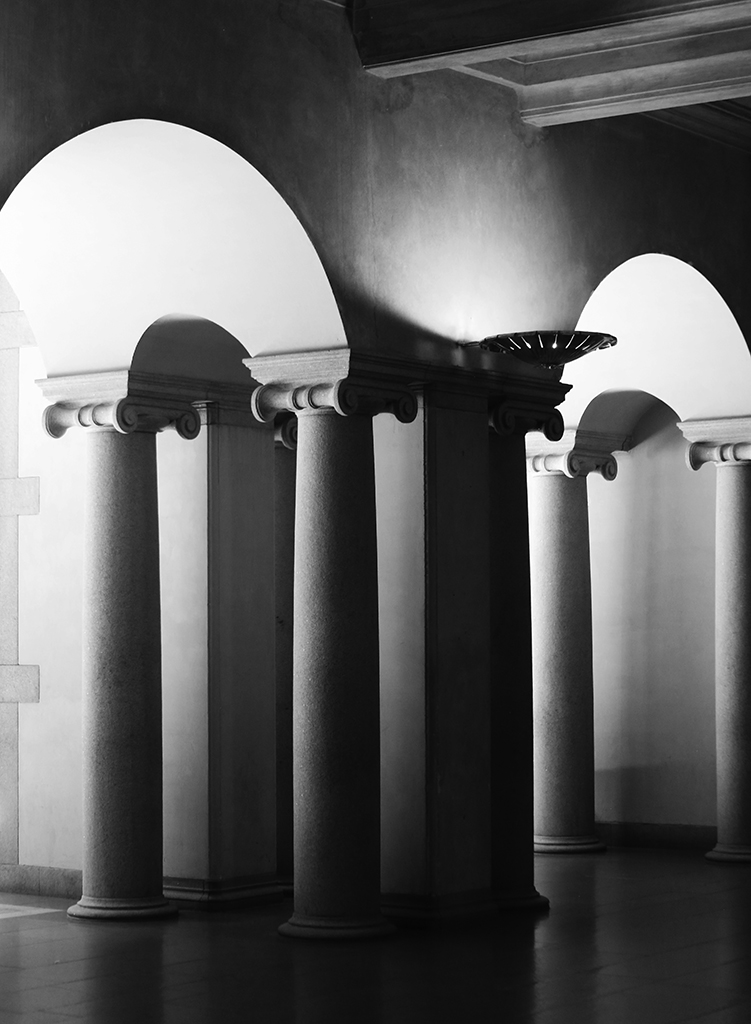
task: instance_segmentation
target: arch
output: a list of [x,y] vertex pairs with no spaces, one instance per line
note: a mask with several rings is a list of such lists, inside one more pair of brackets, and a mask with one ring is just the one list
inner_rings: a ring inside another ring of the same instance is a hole
[[751,354],[738,324],[723,297],[703,275],[684,262],[662,254],[650,253],[627,260],[603,280],[583,309],[577,327],[589,330],[605,330],[618,336],[618,346],[594,354],[567,367],[563,378],[574,386],[561,409],[567,426],[575,426],[594,397],[604,391],[647,391],[674,407],[681,419],[747,415],[751,410]]
[[232,150],[206,135],[174,123],[144,119],[111,123],[81,134],[44,157],[19,183],[0,213],[0,260],[26,312],[51,375],[128,368],[138,339],[167,310],[190,309],[194,315],[221,325],[253,354],[345,346],[345,333],[331,287],[313,245],[290,207],[259,172]]
[[639,424],[655,406],[664,404],[654,396],[644,391],[612,389],[601,393],[593,398],[585,409],[580,418],[576,435],[593,434],[604,434],[614,438],[621,438],[621,443],[616,450],[629,450],[635,442],[634,436]]
[[201,317],[184,314],[169,314],[160,318],[147,328],[136,346],[130,367],[132,372],[174,376],[248,387],[251,382],[250,374],[242,362],[249,354],[243,345],[225,329],[212,321]]

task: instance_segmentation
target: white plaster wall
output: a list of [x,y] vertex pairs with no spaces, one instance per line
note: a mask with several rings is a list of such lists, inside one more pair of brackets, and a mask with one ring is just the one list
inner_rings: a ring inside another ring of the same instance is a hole
[[77,869],[81,867],[81,650],[83,522],[85,495],[85,438],[82,431],[71,431],[60,441],[47,437],[41,426],[41,414],[45,404],[34,380],[44,375],[44,368],[37,349],[21,349],[19,475],[40,477],[40,515],[19,518],[19,662],[40,665],[40,703],[19,705],[19,863]]
[[[80,869],[82,856],[81,696],[83,531],[86,488],[86,435],[73,429],[58,441],[47,437],[40,424],[44,401],[34,381],[45,372],[37,349],[21,349],[19,475],[41,477],[40,515],[19,518],[19,655],[21,663],[40,664],[40,703],[19,705],[19,859],[23,864]],[[170,431],[158,437],[163,625],[163,669],[165,760],[165,874],[204,877],[208,863],[207,606],[206,602],[207,514],[206,434],[189,443]]]
[[164,874],[173,877],[204,878],[209,874],[208,772],[208,638],[207,571],[208,549],[207,512],[208,506],[207,433],[204,428],[197,439],[188,442],[173,431],[164,431],[157,439],[158,460],[162,625],[164,768]]
[[693,473],[685,465],[686,444],[675,424],[677,417],[662,404],[640,422],[636,435],[645,437],[631,452],[618,454],[619,474],[612,484],[593,474],[589,479],[592,576],[596,759],[596,813],[598,820],[670,824],[711,825],[715,823],[714,650],[714,466]]

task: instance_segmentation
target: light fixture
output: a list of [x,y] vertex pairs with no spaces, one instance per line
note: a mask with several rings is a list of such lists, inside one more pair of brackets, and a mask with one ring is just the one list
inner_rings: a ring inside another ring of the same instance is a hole
[[552,369],[574,360],[594,350],[612,347],[617,343],[617,339],[610,334],[580,331],[533,331],[499,335],[486,338],[482,341],[470,343],[465,347],[476,347],[483,350],[512,355],[526,363]]

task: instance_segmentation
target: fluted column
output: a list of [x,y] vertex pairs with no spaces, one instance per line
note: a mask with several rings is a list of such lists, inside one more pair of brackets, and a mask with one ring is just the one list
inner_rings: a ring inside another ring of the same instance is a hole
[[594,830],[594,747],[591,590],[589,532],[586,475],[596,469],[608,480],[614,479],[618,468],[611,453],[562,452],[539,450],[528,459],[529,516],[532,585],[534,746],[534,848],[537,853],[574,853],[604,850]]
[[717,466],[715,542],[715,674],[717,789],[717,844],[707,855],[708,859],[727,862],[751,862],[751,417],[709,421],[687,421],[679,425],[691,444],[688,454],[689,466],[697,471],[706,462]]
[[342,379],[333,383],[293,388],[262,386],[253,395],[253,408],[259,419],[270,420],[280,411],[295,411],[298,421],[294,578],[293,729],[294,849],[294,914],[279,930],[286,936],[313,938],[366,938],[392,930],[380,913],[380,750],[377,563],[372,415],[387,408],[406,421],[416,415],[416,400],[406,388],[398,394],[360,388]]
[[[195,437],[200,427],[199,415],[186,403],[163,404],[130,396],[114,400],[91,399],[99,375],[93,375],[84,386],[79,377],[73,390],[87,385],[89,397],[72,399],[69,390],[64,400],[46,409],[45,425],[51,436],[60,437],[70,426],[84,426],[89,434],[84,567],[83,662],[83,803],[84,825],[83,889],[81,900],[67,912],[75,918],[137,918],[162,916],[173,912],[162,892],[162,738],[159,549],[155,431],[174,423],[184,437]],[[61,381],[51,381],[45,386],[47,396]]]

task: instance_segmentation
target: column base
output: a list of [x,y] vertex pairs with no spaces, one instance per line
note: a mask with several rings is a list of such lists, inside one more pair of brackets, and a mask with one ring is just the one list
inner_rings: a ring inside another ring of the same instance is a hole
[[286,937],[312,939],[366,939],[383,937],[396,931],[395,926],[380,916],[350,920],[338,918],[308,917],[294,913],[289,920],[278,928],[279,934]]
[[522,894],[498,892],[495,896],[495,907],[500,912],[514,911],[527,912],[547,912],[550,907],[549,899],[532,887],[530,891]]
[[534,838],[534,852],[545,854],[565,854],[605,852],[606,846],[595,836],[536,836]]
[[113,899],[82,896],[78,903],[68,908],[67,915],[73,918],[90,919],[131,920],[172,917],[179,912],[162,897],[139,899]]
[[495,913],[496,905],[493,892],[489,889],[450,893],[439,895],[383,893],[381,897],[381,909],[389,919],[398,919],[399,923],[411,927],[432,927],[459,920],[487,917]]
[[282,886],[276,880],[268,882],[219,881],[169,877],[164,879],[163,893],[165,898],[189,909],[211,910],[240,907],[281,901],[285,894]]
[[751,846],[742,845],[722,844],[718,843],[714,848],[705,854],[706,859],[712,861],[728,863],[751,863]]

